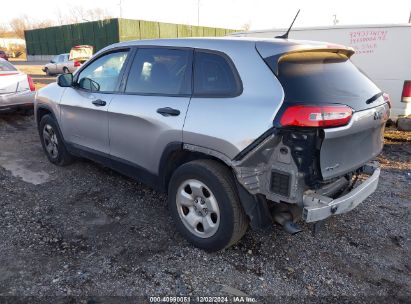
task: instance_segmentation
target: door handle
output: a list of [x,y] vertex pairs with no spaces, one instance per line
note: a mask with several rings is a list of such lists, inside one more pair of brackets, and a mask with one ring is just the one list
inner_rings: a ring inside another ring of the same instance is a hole
[[166,108],[161,108],[157,109],[157,113],[158,113],[164,116],[177,116],[181,113],[180,112],[179,110],[168,107],[164,107]]
[[95,100],[91,102],[96,106],[104,106],[106,105],[106,101],[99,99]]

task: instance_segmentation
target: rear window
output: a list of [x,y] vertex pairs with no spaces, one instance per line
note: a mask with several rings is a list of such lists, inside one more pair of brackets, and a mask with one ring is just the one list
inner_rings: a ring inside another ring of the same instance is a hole
[[241,94],[242,89],[240,80],[237,72],[235,69],[233,64],[226,55],[218,53],[203,51],[195,51],[194,72],[194,96],[199,97],[232,97]]
[[0,71],[17,71],[17,70],[13,65],[6,61],[0,60]]
[[[278,78],[284,88],[285,96],[285,102],[292,103],[315,104],[344,104],[349,106],[356,110],[360,110],[376,106],[378,102],[367,103],[368,100],[381,92],[377,86],[363,73],[352,63],[346,55],[330,52],[317,52],[311,52],[295,53],[286,55],[281,58],[278,64]],[[278,60],[273,57],[268,57],[266,61],[270,67],[275,65],[274,60]]]

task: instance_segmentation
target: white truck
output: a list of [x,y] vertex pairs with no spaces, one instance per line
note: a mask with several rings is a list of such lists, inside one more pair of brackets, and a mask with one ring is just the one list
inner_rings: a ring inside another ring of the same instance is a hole
[[[341,26],[298,28],[292,28],[289,34],[289,39],[295,39],[325,41],[352,47],[356,53],[352,58],[353,62],[379,86],[382,90],[390,95],[392,104],[391,115],[391,119],[395,120],[399,117],[411,115],[411,24],[393,25],[375,25]],[[267,30],[263,30],[233,33],[232,36],[247,36],[271,38],[284,34],[288,29],[271,29]]]

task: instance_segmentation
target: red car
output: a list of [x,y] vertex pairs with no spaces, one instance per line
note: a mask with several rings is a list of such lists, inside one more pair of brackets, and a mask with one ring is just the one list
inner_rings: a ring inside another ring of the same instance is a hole
[[0,58],[4,59],[8,61],[8,57],[5,51],[1,51],[0,49]]

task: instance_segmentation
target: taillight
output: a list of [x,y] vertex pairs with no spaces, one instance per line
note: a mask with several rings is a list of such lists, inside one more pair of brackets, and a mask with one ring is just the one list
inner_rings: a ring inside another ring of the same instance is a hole
[[34,91],[36,90],[35,85],[32,78],[29,76],[27,76],[28,83],[29,85],[30,91]]
[[74,61],[74,67],[80,67],[81,65],[82,64],[78,61]]
[[342,106],[313,106],[297,105],[295,106],[291,106],[286,109],[281,118],[280,123],[283,126],[315,127],[332,127],[343,126],[347,124],[350,120],[352,116],[352,110],[350,107],[341,105]]
[[392,106],[391,101],[389,94],[385,93],[383,93],[383,97],[385,102],[388,103],[389,108],[391,109]]
[[411,81],[407,80],[409,81],[404,81],[404,84],[402,94],[402,102],[411,102]]

